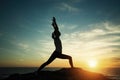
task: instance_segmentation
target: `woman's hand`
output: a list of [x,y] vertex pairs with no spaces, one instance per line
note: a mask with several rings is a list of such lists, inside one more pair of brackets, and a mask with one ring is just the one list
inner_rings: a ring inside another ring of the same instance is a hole
[[52,20],[53,21],[52,24],[53,27],[55,27],[56,20],[54,16]]
[[58,31],[58,28],[55,17],[53,17],[52,22],[53,20],[52,25],[56,31],[57,29]]
[[52,20],[54,21],[52,22],[56,22],[56,20],[54,16]]

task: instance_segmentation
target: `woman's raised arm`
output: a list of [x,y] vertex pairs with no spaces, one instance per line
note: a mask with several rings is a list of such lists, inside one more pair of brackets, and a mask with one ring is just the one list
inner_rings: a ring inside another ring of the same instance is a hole
[[55,17],[53,17],[52,22],[53,20],[52,25],[56,31],[57,29],[58,31],[58,28]]

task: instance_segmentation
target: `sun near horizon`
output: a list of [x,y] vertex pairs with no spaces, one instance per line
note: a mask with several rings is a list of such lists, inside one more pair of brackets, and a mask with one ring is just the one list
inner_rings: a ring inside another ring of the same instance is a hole
[[89,60],[88,63],[88,67],[92,68],[96,68],[97,66],[97,61],[95,60]]

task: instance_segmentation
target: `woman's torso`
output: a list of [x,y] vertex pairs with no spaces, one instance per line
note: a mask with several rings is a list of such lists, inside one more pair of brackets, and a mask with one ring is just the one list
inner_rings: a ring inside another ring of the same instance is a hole
[[53,32],[54,36],[54,43],[56,48],[55,51],[62,52],[62,44],[60,38],[61,33],[59,31],[55,31]]

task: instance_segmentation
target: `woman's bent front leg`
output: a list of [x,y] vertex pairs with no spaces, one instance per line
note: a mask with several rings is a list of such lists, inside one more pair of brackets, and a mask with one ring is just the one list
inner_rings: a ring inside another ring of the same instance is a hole
[[73,64],[72,57],[68,55],[62,54],[61,53],[58,57],[58,58],[65,59],[69,59],[69,63],[72,69],[74,67]]

